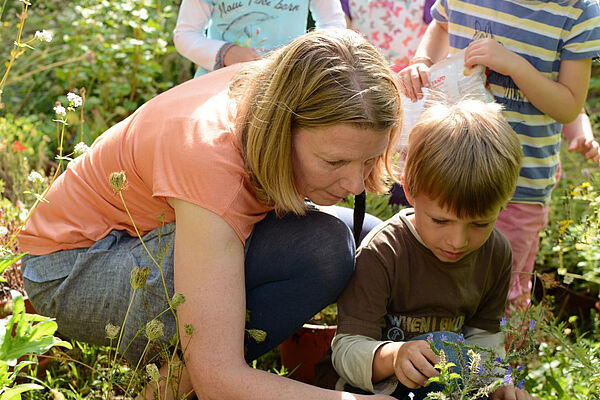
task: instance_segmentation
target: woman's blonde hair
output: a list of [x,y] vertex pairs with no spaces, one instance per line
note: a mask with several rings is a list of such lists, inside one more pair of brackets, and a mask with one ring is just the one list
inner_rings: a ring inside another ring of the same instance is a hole
[[439,202],[440,206],[453,212],[458,218],[486,216],[499,206],[504,206],[514,192],[520,169],[522,157],[521,145],[517,136],[501,113],[501,106],[494,103],[486,103],[476,100],[463,100],[454,105],[448,105],[438,99],[426,108],[419,121],[410,132],[408,153],[403,173],[405,189],[409,197],[415,197],[422,193]]
[[258,199],[266,204],[273,205],[278,213],[289,212],[304,214],[306,205],[295,187],[292,165],[292,134],[295,128],[317,128],[340,124],[347,124],[385,134],[391,131],[386,153],[376,161],[375,167],[364,183],[368,191],[381,192],[385,190],[385,170],[391,176],[391,159],[394,149],[397,129],[401,124],[401,104],[395,75],[378,51],[357,33],[347,29],[328,29],[314,31],[300,37],[261,60],[251,64],[237,74],[230,86],[230,90],[241,102],[236,128],[247,167]]

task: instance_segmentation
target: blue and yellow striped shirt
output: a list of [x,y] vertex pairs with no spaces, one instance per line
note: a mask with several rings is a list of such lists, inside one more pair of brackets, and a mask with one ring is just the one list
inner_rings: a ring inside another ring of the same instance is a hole
[[[432,16],[439,21],[448,23],[450,54],[454,53],[467,47],[470,42],[479,38],[492,37],[508,49],[522,56],[544,75],[556,81],[558,77],[561,60],[579,60],[600,57],[600,6],[597,0],[551,0],[547,1],[527,0],[437,0],[432,9]],[[523,163],[513,201],[529,203],[547,203],[555,183],[555,176],[558,164],[562,125],[536,108],[515,85],[511,78],[490,70],[488,77],[489,87],[497,102],[504,106],[504,115],[519,137],[524,153]]]

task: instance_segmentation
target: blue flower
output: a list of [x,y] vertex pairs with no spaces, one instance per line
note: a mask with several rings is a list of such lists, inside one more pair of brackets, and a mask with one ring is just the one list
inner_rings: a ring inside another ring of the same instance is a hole
[[448,340],[446,339],[448,339],[446,335],[442,333],[440,337],[441,337],[441,340],[446,341]]
[[511,375],[509,374],[507,375],[505,375],[503,379],[503,384],[508,385],[512,384],[513,380]]
[[502,363],[502,359],[499,357],[497,357],[493,360],[497,363]]
[[512,373],[512,368],[509,366],[506,371],[506,375],[511,375]]
[[507,321],[506,317],[502,317],[501,321],[500,322],[500,326],[505,326],[507,325]]
[[530,320],[529,329],[531,330],[535,327],[536,323],[536,321],[534,320]]
[[517,369],[519,372],[523,370],[525,367],[524,363],[523,365],[520,365]]
[[464,342],[464,335],[461,333],[458,338],[458,342],[461,343],[459,342]]
[[524,386],[524,379],[522,379],[516,384],[518,385],[516,385],[518,389],[523,390]]
[[431,333],[427,335],[427,341],[429,342],[433,341],[433,336]]
[[485,368],[483,366],[479,365],[477,369],[477,372],[482,375],[486,374],[485,373]]

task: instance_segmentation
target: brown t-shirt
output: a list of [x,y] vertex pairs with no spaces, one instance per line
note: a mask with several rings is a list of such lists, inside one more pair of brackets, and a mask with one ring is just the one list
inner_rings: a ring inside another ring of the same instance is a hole
[[411,208],[400,212],[378,228],[377,232],[371,233],[357,253],[356,270],[349,284],[338,300],[338,334],[360,334],[379,340],[406,341],[413,337],[435,331],[449,331],[460,332],[464,325],[494,332],[499,331],[499,322],[504,312],[511,272],[512,254],[508,240],[495,228],[486,242],[478,249],[456,263],[442,262],[425,246],[420,242],[410,228],[407,218],[414,212]]

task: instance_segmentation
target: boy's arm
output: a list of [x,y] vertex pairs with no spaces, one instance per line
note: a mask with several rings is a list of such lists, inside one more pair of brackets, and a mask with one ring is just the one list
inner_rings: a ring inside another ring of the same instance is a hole
[[398,73],[398,77],[403,93],[414,102],[418,100],[419,96],[422,94],[421,87],[429,87],[429,68],[434,64],[446,58],[449,50],[449,39],[447,23],[438,21],[434,19],[429,25],[416,51],[415,56],[410,62],[410,65],[405,68]]
[[516,85],[534,106],[547,115],[559,122],[565,124],[572,122],[580,112],[585,102],[591,73],[591,59],[575,60],[561,60],[558,81],[554,81],[540,72],[524,58],[506,48],[494,39],[486,38],[471,42],[466,49],[465,60],[465,66],[471,68],[475,65],[483,65],[501,74],[510,76]]
[[332,342],[332,362],[340,377],[351,385],[374,393],[391,394],[396,389],[398,381],[394,379],[385,380],[375,385],[372,376],[372,368],[374,355],[381,346],[389,342],[376,340],[367,336],[350,334],[336,334]]

